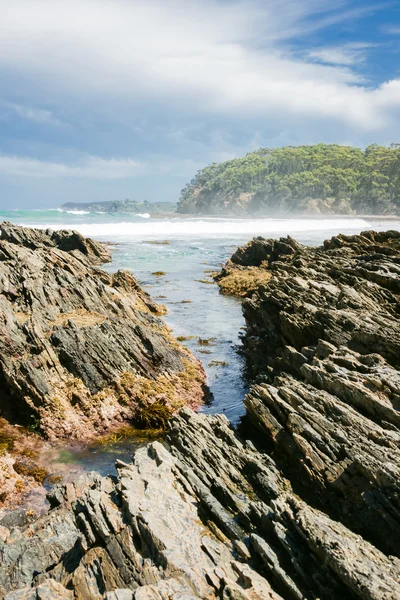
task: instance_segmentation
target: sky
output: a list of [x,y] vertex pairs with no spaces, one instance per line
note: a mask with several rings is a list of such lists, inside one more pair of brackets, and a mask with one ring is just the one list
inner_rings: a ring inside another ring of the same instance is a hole
[[56,207],[67,201],[82,202],[129,199],[155,201],[177,201],[181,189],[203,165],[239,157],[256,148],[319,143],[336,143],[365,147],[371,143],[389,144],[400,140],[400,1],[376,0],[119,0],[0,0],[0,209]]

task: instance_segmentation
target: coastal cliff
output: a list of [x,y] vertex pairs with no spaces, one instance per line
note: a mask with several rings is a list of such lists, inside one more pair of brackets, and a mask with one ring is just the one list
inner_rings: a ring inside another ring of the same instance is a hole
[[244,156],[221,163],[214,163],[200,170],[181,192],[177,212],[184,214],[244,215],[263,216],[328,215],[380,214],[398,215],[400,211],[399,181],[400,173],[400,148],[395,143],[390,148],[373,144],[364,150],[347,146],[318,144],[306,146],[275,148],[261,148]]
[[[184,408],[171,419],[165,440],[137,450],[130,464],[117,462],[118,478],[89,475],[84,480],[55,488],[50,496],[52,511],[24,528],[4,527],[0,531],[0,589],[7,600],[39,598],[125,600],[201,598],[220,598],[224,600],[396,600],[400,595],[400,407],[399,347],[400,233],[365,232],[358,236],[336,236],[318,248],[304,247],[290,238],[267,240],[258,238],[237,250],[217,279],[221,285],[230,276],[229,293],[233,293],[238,272],[246,326],[243,342],[252,387],[245,399],[247,416],[236,431],[224,416],[201,415]],[[252,269],[247,292],[245,288],[248,269]]]
[[[2,223],[0,243],[0,321],[2,333],[0,344],[1,432],[3,469],[0,475],[0,496],[2,504],[13,503],[23,492],[30,479],[23,475],[37,472],[23,443],[23,437],[18,430],[11,431],[11,424],[22,425],[52,441],[57,438],[89,439],[131,422],[150,427],[163,427],[166,418],[183,405],[196,406],[202,402],[204,373],[199,361],[174,339],[160,317],[166,309],[152,301],[129,271],[121,271],[111,274],[95,265],[112,260],[108,248],[73,231],[42,231]],[[12,453],[23,444],[18,460],[12,459]],[[13,471],[16,464],[20,465],[18,474]]]

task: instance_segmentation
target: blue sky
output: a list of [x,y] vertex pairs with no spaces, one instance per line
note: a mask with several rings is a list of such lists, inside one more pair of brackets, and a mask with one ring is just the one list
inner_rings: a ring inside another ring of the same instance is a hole
[[88,201],[130,198],[153,201],[176,200],[182,187],[198,169],[211,162],[230,159],[262,146],[271,147],[321,142],[350,144],[363,147],[373,142],[387,144],[400,141],[400,1],[343,0],[140,0],[0,0],[0,209],[54,207],[68,201]]

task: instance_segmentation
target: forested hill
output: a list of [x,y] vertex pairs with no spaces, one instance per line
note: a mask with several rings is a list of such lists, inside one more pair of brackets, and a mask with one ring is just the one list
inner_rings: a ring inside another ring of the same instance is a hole
[[364,150],[346,146],[317,144],[312,146],[287,147],[276,149],[262,148],[243,157],[219,164],[214,163],[199,171],[191,182],[182,191],[177,211],[181,213],[276,215],[299,214],[400,214],[400,145],[394,144],[389,148],[373,144]]

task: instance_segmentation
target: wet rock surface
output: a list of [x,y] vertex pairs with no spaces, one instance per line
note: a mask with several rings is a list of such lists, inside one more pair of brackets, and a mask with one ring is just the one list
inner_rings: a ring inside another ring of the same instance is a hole
[[257,599],[397,600],[400,596],[400,537],[399,308],[400,234],[367,232],[355,237],[338,236],[317,249],[302,247],[291,239],[258,241],[237,252],[237,268],[232,258],[229,269],[254,267],[269,272],[269,279],[243,302],[247,328],[243,342],[253,383],[245,402],[248,416],[236,432],[224,416],[207,416],[183,409],[171,420],[165,442],[155,442],[137,451],[131,464],[118,463],[118,478],[87,477],[84,481],[57,487],[51,495],[52,511],[30,525],[3,527],[0,531],[0,589],[8,600],[20,598],[180,599],[193,597],[250,600]]
[[[144,421],[145,425],[156,426],[145,411],[154,406],[158,415],[168,414],[184,405],[196,406],[202,401],[204,374],[199,361],[174,340],[159,316],[165,309],[152,301],[129,271],[110,274],[94,265],[112,260],[106,246],[71,231],[36,230],[2,223],[0,227],[0,364],[1,416],[10,423],[24,425],[51,440],[58,438],[89,439],[132,420]],[[0,506],[19,497],[28,483],[39,479],[31,476],[35,467],[29,450],[22,449],[17,458],[9,455],[16,450],[15,439],[21,437],[0,422]],[[22,465],[16,474],[14,467],[17,462]]]

